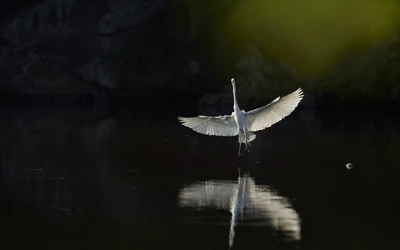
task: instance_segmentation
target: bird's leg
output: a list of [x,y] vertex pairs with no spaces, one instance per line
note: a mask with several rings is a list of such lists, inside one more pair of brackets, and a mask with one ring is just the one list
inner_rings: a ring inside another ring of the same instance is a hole
[[245,148],[245,152],[247,149],[247,138],[246,129],[243,130],[244,136],[244,140]]

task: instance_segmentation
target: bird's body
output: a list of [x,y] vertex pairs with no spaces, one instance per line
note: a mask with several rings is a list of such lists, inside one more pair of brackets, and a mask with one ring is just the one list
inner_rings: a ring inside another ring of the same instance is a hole
[[242,143],[244,143],[247,150],[247,146],[250,145],[251,140],[252,142],[256,137],[256,135],[250,131],[248,129],[245,115],[245,111],[238,109],[240,108],[235,109],[234,107],[234,111],[231,116],[233,116],[235,121],[237,125],[238,132],[239,138],[238,136],[239,148],[239,155],[240,153],[240,147]]
[[201,134],[217,136],[238,136],[239,148],[239,156],[240,154],[240,149],[242,142],[246,147],[257,137],[253,132],[262,130],[271,126],[291,114],[303,97],[303,93],[301,88],[286,96],[277,98],[267,105],[261,107],[247,112],[239,108],[236,97],[236,92],[235,81],[232,77],[231,81],[233,89],[233,101],[234,99],[233,112],[231,115],[217,116],[205,116],[191,117],[187,118],[183,117],[178,118],[184,126],[188,127]]

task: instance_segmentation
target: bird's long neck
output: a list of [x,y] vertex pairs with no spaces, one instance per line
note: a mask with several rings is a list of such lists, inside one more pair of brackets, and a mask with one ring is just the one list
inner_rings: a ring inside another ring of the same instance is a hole
[[238,102],[237,104],[236,92],[235,81],[233,80],[232,82],[233,92],[234,108],[235,109],[239,109]]

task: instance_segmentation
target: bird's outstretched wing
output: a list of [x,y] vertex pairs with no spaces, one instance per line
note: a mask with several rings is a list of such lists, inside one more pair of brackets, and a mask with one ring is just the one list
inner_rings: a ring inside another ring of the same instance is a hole
[[301,87],[295,91],[281,98],[279,97],[277,98],[267,105],[250,111],[245,113],[246,120],[248,129],[253,132],[265,129],[280,121],[292,113],[304,96]]
[[191,118],[180,117],[178,118],[184,126],[188,127],[197,132],[203,134],[207,135],[220,136],[237,136],[237,126],[235,121],[232,115],[216,116],[204,116],[200,115],[197,117],[189,117]]

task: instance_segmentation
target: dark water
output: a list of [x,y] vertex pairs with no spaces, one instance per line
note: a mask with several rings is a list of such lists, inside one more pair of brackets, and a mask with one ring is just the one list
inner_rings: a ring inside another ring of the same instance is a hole
[[[400,150],[400,122],[396,115],[341,114],[329,113],[321,117],[311,112],[300,110],[268,130],[258,133],[250,151],[237,158],[237,138],[222,138],[199,135],[180,125],[173,116],[145,118],[133,112],[106,116],[88,111],[25,111],[0,113],[1,245],[21,249],[230,249],[398,249]],[[351,161],[356,166],[350,171],[344,166]]]

